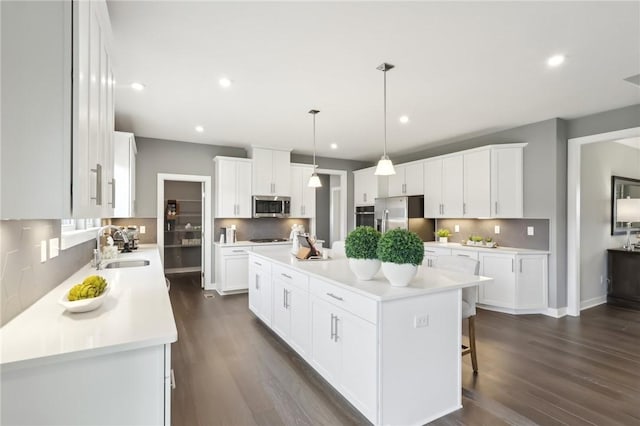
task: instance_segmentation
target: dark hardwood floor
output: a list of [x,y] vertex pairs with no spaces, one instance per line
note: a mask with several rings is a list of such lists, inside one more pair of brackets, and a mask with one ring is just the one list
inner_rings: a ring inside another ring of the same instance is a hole
[[[433,423],[437,425],[640,425],[640,312],[603,305],[583,312],[581,317],[556,319],[540,315],[515,316],[480,310],[476,320],[479,374],[473,375],[469,357],[463,358],[463,408]],[[199,287],[198,276],[171,275],[171,299],[178,329],[178,341],[171,347],[177,386],[172,397],[172,426],[247,425],[345,425],[369,423],[285,344],[257,320],[247,308],[247,295],[205,298]]]

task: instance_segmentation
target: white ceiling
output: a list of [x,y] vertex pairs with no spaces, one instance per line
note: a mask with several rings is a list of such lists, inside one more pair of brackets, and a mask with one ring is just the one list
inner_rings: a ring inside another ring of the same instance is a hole
[[[384,61],[397,66],[387,74],[389,155],[411,152],[427,144],[508,128],[555,117],[569,119],[640,102],[640,88],[622,80],[640,72],[640,2],[316,2],[224,2],[109,1],[116,51],[116,117],[118,130],[134,131],[138,136],[245,147],[252,145],[291,148],[298,153],[312,152],[312,119],[308,109],[320,109],[317,119],[318,156],[374,161],[381,153],[383,142],[383,73],[375,68]],[[546,59],[557,52],[567,56],[564,66],[548,69]],[[136,92],[127,87],[133,80],[147,85],[144,91]],[[225,90],[217,82],[223,76],[234,82]],[[410,118],[409,124],[399,124],[398,117],[406,113]],[[205,126],[202,134],[194,131],[196,125]],[[339,149],[332,151],[329,144],[337,142]]]

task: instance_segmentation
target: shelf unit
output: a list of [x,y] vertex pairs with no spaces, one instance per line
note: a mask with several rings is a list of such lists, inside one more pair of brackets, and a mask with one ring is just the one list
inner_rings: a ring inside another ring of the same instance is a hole
[[164,236],[164,249],[165,273],[177,273],[198,272],[202,271],[202,200],[196,199],[176,199],[166,200]]

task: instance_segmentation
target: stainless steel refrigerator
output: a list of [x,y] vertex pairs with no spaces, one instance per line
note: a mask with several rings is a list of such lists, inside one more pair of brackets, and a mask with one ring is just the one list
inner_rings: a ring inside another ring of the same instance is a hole
[[424,219],[424,197],[420,196],[401,196],[399,197],[377,198],[375,201],[375,221],[376,229],[383,233],[391,229],[398,228],[407,229],[415,233],[424,241],[434,241],[435,221],[432,219]]

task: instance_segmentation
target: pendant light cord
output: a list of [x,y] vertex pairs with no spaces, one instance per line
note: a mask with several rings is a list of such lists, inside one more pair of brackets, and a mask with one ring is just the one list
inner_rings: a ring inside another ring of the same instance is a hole
[[313,114],[313,144],[314,148],[313,155],[313,164],[314,166],[313,173],[315,173],[316,167],[316,119],[315,114]]
[[387,154],[386,152],[387,146],[387,103],[386,74],[386,70],[383,71],[384,79],[384,95],[383,99],[385,100],[383,101],[384,107],[384,155],[386,158]]

